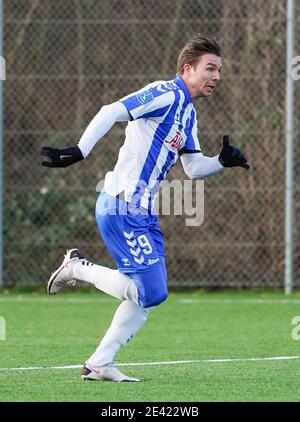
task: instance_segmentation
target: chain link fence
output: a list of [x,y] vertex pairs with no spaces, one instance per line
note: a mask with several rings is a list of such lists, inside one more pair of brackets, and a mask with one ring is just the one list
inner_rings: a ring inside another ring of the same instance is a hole
[[[7,72],[5,84],[5,227],[4,264],[6,285],[44,284],[50,273],[60,264],[64,250],[71,247],[80,247],[92,261],[109,267],[115,267],[99,236],[94,217],[94,207],[97,196],[96,185],[114,165],[124,138],[124,123],[116,124],[85,161],[66,169],[48,169],[40,166],[40,148],[45,145],[61,147],[76,144],[88,123],[104,104],[110,103],[142,87],[151,81],[175,78],[177,56],[184,43],[196,32],[211,34],[219,40],[223,48],[223,65],[222,80],[214,96],[197,103],[200,142],[205,155],[215,155],[221,150],[222,134],[230,134],[232,141],[246,153],[251,169],[247,172],[242,169],[230,169],[205,181],[205,220],[201,227],[186,227],[182,216],[161,216],[161,227],[165,235],[169,282],[170,286],[242,287],[249,286],[283,286],[284,274],[285,124],[286,38],[286,0],[280,0],[89,0],[5,0],[4,44]],[[297,140],[295,175],[296,183],[295,206],[295,286],[300,284],[299,235],[299,144]],[[171,173],[169,179],[185,179],[179,162]],[[299,24],[300,8],[297,4],[297,18]],[[299,80],[297,88],[297,102],[299,106]],[[299,135],[299,115],[295,132]],[[300,46],[297,40],[296,50],[300,56]]]

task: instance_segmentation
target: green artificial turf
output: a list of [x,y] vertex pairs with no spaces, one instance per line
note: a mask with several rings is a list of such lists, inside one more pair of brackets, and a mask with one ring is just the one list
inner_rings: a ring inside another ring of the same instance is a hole
[[[169,299],[151,313],[145,325],[131,342],[118,353],[116,363],[138,363],[142,365],[120,367],[123,373],[143,379],[140,383],[83,382],[80,377],[80,369],[54,369],[53,366],[82,365],[95,349],[106,330],[118,305],[118,301],[98,292],[84,293],[77,290],[72,293],[64,292],[55,297],[49,297],[45,294],[31,293],[0,293],[0,315],[6,320],[6,340],[0,341],[0,401],[69,401],[128,402],[241,401],[300,401],[299,387],[300,359],[280,360],[246,360],[256,358],[300,356],[300,341],[292,340],[292,319],[300,313],[300,298],[296,295],[287,297],[280,293],[265,292],[181,293],[171,293]],[[211,359],[240,359],[226,362],[204,362]],[[12,370],[12,368],[41,367],[45,369]],[[174,361],[194,361],[179,363]]]

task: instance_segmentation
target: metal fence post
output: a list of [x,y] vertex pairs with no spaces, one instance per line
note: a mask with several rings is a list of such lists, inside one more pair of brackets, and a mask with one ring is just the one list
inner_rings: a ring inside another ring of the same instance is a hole
[[0,64],[4,74],[0,78],[0,288],[4,285],[3,276],[3,253],[4,249],[3,244],[3,94],[5,74],[5,63],[3,55],[3,31],[4,21],[3,4],[3,0],[0,0],[0,55],[2,62]]
[[295,33],[295,4],[294,0],[287,0],[287,52],[286,75],[286,153],[285,204],[285,294],[291,294],[293,287],[293,182],[294,168],[293,151],[294,123],[295,119],[294,116],[295,110],[294,106],[295,96],[294,81],[292,77],[292,60],[294,55]]

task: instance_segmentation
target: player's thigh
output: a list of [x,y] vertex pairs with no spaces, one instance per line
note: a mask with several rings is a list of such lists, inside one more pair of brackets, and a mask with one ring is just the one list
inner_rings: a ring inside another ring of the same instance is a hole
[[168,295],[167,283],[166,274],[164,270],[164,264],[160,261],[154,266],[146,271],[129,274],[131,278],[132,277],[136,284],[138,292],[138,298],[140,306],[146,308],[157,306],[167,299]]
[[167,286],[168,277],[167,274],[167,270],[165,256],[161,255],[160,256],[160,263],[161,269]]
[[164,276],[167,282],[167,271],[165,258],[165,254],[164,237],[163,233],[161,230],[158,217],[159,216],[155,215],[151,217],[151,224],[149,227],[149,232],[154,243],[160,259],[160,263]]

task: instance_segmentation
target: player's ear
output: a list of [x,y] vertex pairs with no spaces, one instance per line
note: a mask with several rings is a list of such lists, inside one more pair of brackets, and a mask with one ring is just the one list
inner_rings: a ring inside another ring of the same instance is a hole
[[184,64],[183,69],[184,72],[188,74],[189,74],[189,73],[191,69],[191,65],[189,64]]

